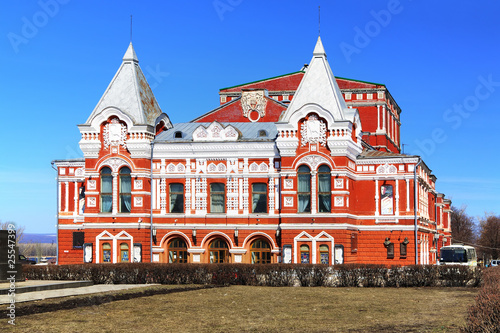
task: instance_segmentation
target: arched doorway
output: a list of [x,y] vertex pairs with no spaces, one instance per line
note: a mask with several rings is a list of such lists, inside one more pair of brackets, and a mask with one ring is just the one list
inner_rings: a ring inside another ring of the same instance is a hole
[[254,264],[266,264],[271,263],[271,248],[269,242],[263,239],[256,239],[251,245],[250,251],[251,257],[251,263]]
[[209,247],[209,257],[210,263],[228,263],[229,261],[229,251],[227,243],[223,239],[219,238],[215,238],[210,244]]
[[187,259],[188,255],[186,242],[181,238],[175,238],[168,242],[167,250],[168,256],[168,263],[187,263]]

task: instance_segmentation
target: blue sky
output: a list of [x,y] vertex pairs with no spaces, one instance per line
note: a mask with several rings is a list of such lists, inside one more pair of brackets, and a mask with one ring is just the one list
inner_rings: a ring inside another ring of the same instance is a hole
[[56,231],[56,175],[50,164],[51,160],[80,157],[78,124],[85,122],[118,68],[130,40],[130,15],[133,14],[133,42],[143,70],[163,111],[175,122],[188,121],[216,107],[220,88],[296,71],[310,61],[318,33],[318,5],[321,5],[321,35],[334,75],[385,84],[402,109],[402,138],[406,153],[419,153],[438,178],[437,189],[451,199],[456,206],[467,205],[469,215],[484,216],[485,211],[500,214],[500,177],[498,171],[499,156],[494,148],[499,137],[496,126],[500,119],[497,107],[500,103],[500,68],[498,60],[500,44],[500,4],[495,1],[279,1],[222,0],[178,1],[112,1],[42,0],[4,2],[0,13],[1,109],[2,115],[0,177],[0,221],[15,221],[29,232],[51,233]]

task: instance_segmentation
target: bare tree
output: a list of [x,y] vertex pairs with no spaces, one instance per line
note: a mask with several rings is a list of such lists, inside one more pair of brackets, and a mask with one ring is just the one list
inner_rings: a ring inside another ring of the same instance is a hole
[[457,243],[474,244],[477,239],[477,225],[473,218],[466,213],[466,205],[459,208],[452,206],[451,219],[451,227],[452,237],[453,243]]
[[16,230],[16,241],[18,246],[24,237],[24,233],[25,227],[23,226],[17,226],[18,225],[14,222],[9,221],[7,222],[1,222],[0,220],[0,230],[5,230],[12,229],[12,226],[16,226],[13,228]]
[[500,217],[498,216],[490,215],[480,221],[480,233],[479,244],[481,245],[480,252],[483,253],[484,257],[488,259],[495,259],[500,258]]

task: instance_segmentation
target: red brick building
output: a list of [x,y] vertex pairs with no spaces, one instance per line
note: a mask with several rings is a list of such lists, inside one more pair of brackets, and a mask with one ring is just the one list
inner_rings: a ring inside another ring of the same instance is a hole
[[401,110],[385,85],[334,77],[319,37],[310,64],[297,72],[220,90],[220,106],[190,122],[173,124],[159,106],[141,70],[133,46],[129,46],[118,71],[87,121],[79,126],[84,159],[53,161],[58,171],[58,256],[60,264],[91,262],[151,262],[313,263],[336,264],[340,263],[425,264],[436,262],[436,252],[450,240],[450,201],[435,189],[436,178],[420,157],[401,154],[400,141]]

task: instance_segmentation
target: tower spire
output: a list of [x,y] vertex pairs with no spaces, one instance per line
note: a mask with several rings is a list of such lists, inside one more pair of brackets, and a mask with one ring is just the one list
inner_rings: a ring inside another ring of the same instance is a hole
[[320,15],[321,17],[320,12],[320,6],[318,6],[318,36],[320,36]]
[[130,17],[130,41],[132,44],[132,38],[133,28],[132,30],[133,26],[133,19],[131,14]]

